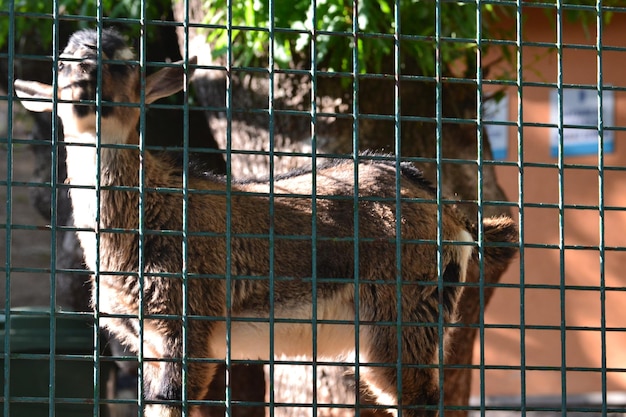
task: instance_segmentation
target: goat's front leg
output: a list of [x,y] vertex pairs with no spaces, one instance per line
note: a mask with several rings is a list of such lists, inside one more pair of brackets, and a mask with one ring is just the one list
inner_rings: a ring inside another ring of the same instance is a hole
[[[183,388],[187,394],[187,399],[194,400],[199,400],[203,398],[214,375],[217,365],[212,363],[194,361],[193,359],[209,357],[206,341],[197,335],[208,335],[210,330],[205,328],[207,324],[195,323],[189,326],[188,333],[196,337],[188,337],[187,351],[183,353],[182,332],[179,324],[167,323],[160,322],[156,329],[147,325],[144,334],[144,349],[146,360],[143,365],[144,397],[146,401],[145,417],[181,417],[182,411]],[[187,365],[187,375],[184,388],[182,370],[183,356],[190,359]],[[200,415],[198,407],[189,407],[189,415],[193,416]]]

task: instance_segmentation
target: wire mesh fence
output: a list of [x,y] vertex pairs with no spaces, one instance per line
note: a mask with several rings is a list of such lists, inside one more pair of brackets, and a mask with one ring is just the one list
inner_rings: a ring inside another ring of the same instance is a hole
[[625,151],[619,142],[626,125],[623,28],[626,9],[619,1],[340,1],[135,1],[88,4],[66,0],[37,3],[0,0],[2,96],[0,193],[7,199],[0,211],[4,309],[2,411],[3,416],[142,415],[339,416],[393,413],[400,415],[620,415],[626,412],[623,300]]

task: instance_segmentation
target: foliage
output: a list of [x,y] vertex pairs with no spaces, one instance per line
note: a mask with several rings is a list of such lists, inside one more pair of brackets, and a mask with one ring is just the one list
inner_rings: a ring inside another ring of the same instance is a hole
[[[268,46],[272,40],[272,56],[276,65],[283,68],[297,65],[303,60],[313,58],[319,68],[333,71],[381,72],[381,65],[391,64],[397,49],[404,66],[408,62],[419,68],[409,73],[435,74],[436,62],[447,63],[462,61],[471,70],[477,43],[477,4],[481,4],[480,17],[483,38],[510,39],[501,25],[492,25],[502,17],[516,12],[510,2],[482,4],[472,0],[359,0],[231,0],[204,0],[205,22],[212,27],[207,33],[216,57],[231,53],[235,63],[243,66],[262,65],[268,58]],[[101,3],[103,16],[112,18],[139,19],[144,3],[146,19],[160,19],[169,12],[172,0],[103,0],[96,2],[85,0],[56,0],[59,15],[64,17],[63,23],[70,21],[74,29],[93,25],[98,14],[97,4]],[[37,40],[42,50],[49,50],[53,34],[54,0],[0,0],[0,50],[5,49],[9,31],[9,8],[12,4],[17,17],[15,21],[15,38],[24,41]],[[530,0],[525,2],[526,7],[538,2],[547,13],[552,13],[559,3],[567,19],[580,21],[586,27],[595,21],[596,0]],[[140,25],[115,25],[133,38],[139,35]],[[602,6],[619,6],[623,0],[604,0]],[[229,5],[231,9],[232,32],[227,31],[228,9]],[[602,17],[608,22],[613,13],[605,10]],[[151,35],[149,25],[146,34]]]
[[[37,41],[42,50],[49,50],[52,44],[53,36],[53,28],[54,0],[0,0],[0,50],[6,49],[10,29],[8,16],[12,2],[15,15],[15,39],[32,39]],[[87,0],[56,0],[58,7],[58,14],[64,18],[63,22],[71,21],[72,31],[80,28],[94,27],[98,13],[97,3],[101,3],[103,16],[110,18],[133,18],[138,19],[141,15],[142,2],[146,4],[146,16],[153,19],[162,18],[171,8],[171,0],[102,0],[98,2]],[[135,37],[139,35],[140,25],[124,25],[116,24],[116,26],[128,35]],[[75,16],[75,20],[70,19]]]
[[[413,57],[424,73],[432,73],[435,65],[436,2],[428,0],[399,0],[399,24],[394,17],[395,5],[393,0],[363,0],[358,3],[358,11],[354,10],[355,1],[349,0],[317,0],[315,10],[311,0],[276,1],[270,6],[269,0],[247,0],[232,3],[232,43],[224,24],[227,14],[227,0],[209,0],[205,3],[206,23],[217,26],[209,35],[209,41],[215,46],[214,55],[221,55],[228,52],[228,48],[231,44],[233,56],[243,66],[255,64],[266,56],[266,46],[273,37],[274,61],[281,67],[287,67],[291,63],[311,54],[311,33],[315,30],[316,34],[314,55],[317,63],[330,70],[352,71],[355,64],[360,72],[379,70],[380,64],[393,55],[396,48]],[[476,3],[450,2],[441,2],[441,14],[440,35],[443,40],[439,46],[442,62],[450,62],[464,55],[468,48],[475,48],[475,43],[470,40],[476,36]],[[403,40],[398,44],[393,41],[396,34]],[[353,63],[352,58],[355,46],[357,62]],[[272,19],[274,23],[273,30],[267,30]],[[492,14],[494,9],[488,6],[487,13]],[[352,33],[357,30],[356,44]],[[451,42],[454,38],[460,42]]]
[[[399,50],[402,63],[411,62],[419,66],[421,74],[434,75],[437,61],[444,63],[453,63],[461,59],[466,67],[472,67],[477,45],[477,21],[481,22],[482,39],[511,39],[512,29],[496,24],[501,17],[514,14],[517,6],[510,2],[482,4],[476,1],[424,0],[321,0],[273,0],[204,0],[205,23],[212,25],[208,33],[208,40],[214,47],[214,57],[231,53],[235,63],[242,66],[263,65],[262,61],[268,58],[267,46],[273,38],[273,59],[278,68],[292,66],[314,54],[315,61],[319,68],[340,71],[379,72],[381,63],[393,62],[395,50]],[[525,4],[539,3],[549,13],[553,12],[557,4],[561,4],[567,17],[589,25],[596,21],[593,14],[596,0],[529,0]],[[231,9],[232,33],[227,30],[228,7],[230,3]],[[624,0],[606,0],[603,5],[618,5]],[[480,19],[477,18],[477,4],[481,4]],[[612,15],[605,11],[603,16],[607,22]],[[395,34],[400,40],[398,45],[393,42]],[[439,27],[435,26],[439,15]],[[400,9],[396,14],[396,3]],[[353,9],[358,3],[358,11]]]
[[[588,36],[592,36],[588,32],[588,28],[596,22],[597,16],[597,5],[595,0],[569,0],[560,6],[564,17],[571,22],[579,22],[582,26]],[[604,0],[601,2],[603,8],[616,7],[622,7],[623,9],[624,4],[623,0]],[[606,10],[602,9],[602,18],[604,23],[608,24],[614,15],[614,11],[610,9]],[[552,9],[545,9],[546,13],[552,12]],[[532,0],[535,2],[539,2],[541,0]]]

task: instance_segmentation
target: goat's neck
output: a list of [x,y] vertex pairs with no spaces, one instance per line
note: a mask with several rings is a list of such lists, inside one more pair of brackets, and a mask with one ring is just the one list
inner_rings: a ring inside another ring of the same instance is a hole
[[[101,202],[100,207],[118,207],[125,210],[137,204],[134,200],[138,198],[136,192],[105,191],[107,187],[135,187],[139,186],[140,163],[150,163],[151,157],[147,152],[141,160],[138,149],[127,148],[114,148],[106,146],[95,147],[96,135],[92,133],[82,133],[78,135],[66,136],[67,168],[68,182],[73,186],[70,190],[76,226],[97,230],[95,222],[96,216],[97,200]],[[111,138],[102,136],[101,144],[107,144],[114,143]],[[111,194],[115,194],[115,204],[111,205],[105,199],[112,198]],[[101,218],[101,227],[107,227],[110,225],[102,224]],[[98,188],[100,192],[98,197]]]
[[[107,146],[113,144],[139,144],[138,133],[134,130],[125,130],[118,127],[111,129],[110,123],[104,123],[100,140],[99,141],[94,129],[90,129],[81,132],[65,131],[65,140],[68,144],[67,148],[67,157],[68,179],[71,184],[82,186],[113,186],[117,185],[126,186],[138,186],[140,159],[138,150],[129,148],[118,148]],[[97,167],[98,163],[100,167],[100,179],[97,179]],[[97,142],[103,146],[96,146]],[[100,157],[98,162],[98,153]]]
[[[138,228],[138,214],[139,194],[136,189],[126,189],[126,187],[138,187],[142,163],[146,178],[156,165],[152,160],[152,156],[146,152],[142,157],[137,149],[127,148],[114,148],[106,146],[95,147],[96,134],[83,133],[79,135],[66,136],[67,165],[68,181],[71,185],[70,194],[72,200],[74,223],[77,228],[85,230],[77,233],[83,248],[87,265],[93,270],[96,265],[96,233],[103,229],[118,228],[131,230]],[[132,239],[133,234],[100,233],[101,248],[115,247],[124,243],[120,240]],[[101,143],[106,144],[112,143],[111,138],[102,136]],[[109,239],[117,239],[117,241],[108,244]],[[116,190],[109,187],[124,187]],[[132,141],[136,138],[127,138]],[[99,163],[100,169],[96,169]]]

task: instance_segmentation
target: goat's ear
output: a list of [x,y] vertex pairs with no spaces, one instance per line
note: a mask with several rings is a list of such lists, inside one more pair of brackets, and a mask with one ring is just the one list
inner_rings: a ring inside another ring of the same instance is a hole
[[[169,96],[178,92],[184,88],[184,71],[182,67],[183,61],[178,61],[176,67],[166,67],[147,77],[146,81],[145,100],[148,105],[161,98]],[[189,59],[189,64],[195,65],[197,62],[197,57],[193,57]],[[188,79],[190,79],[193,73],[194,69],[190,67]]]
[[[33,81],[26,81],[17,79],[14,83],[15,91],[18,97],[22,100],[21,102],[26,109],[35,112],[51,112],[53,108],[52,98],[53,94],[53,87],[50,85]],[[33,99],[42,99],[42,101],[30,101]]]

